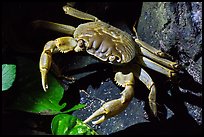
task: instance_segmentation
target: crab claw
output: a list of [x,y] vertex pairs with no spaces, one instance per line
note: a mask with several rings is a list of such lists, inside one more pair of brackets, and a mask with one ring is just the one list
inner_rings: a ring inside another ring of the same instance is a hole
[[91,122],[94,124],[99,124],[103,122],[107,119],[111,117],[116,115],[122,111],[127,107],[126,103],[123,104],[121,101],[121,99],[114,99],[116,100],[112,100],[106,103],[100,108],[94,112],[91,116],[84,121],[84,123],[86,123],[100,116],[103,116],[96,121]]
[[126,88],[122,91],[121,95],[122,94],[120,98],[113,100],[109,101],[102,105],[102,107],[97,110],[89,117],[83,122],[86,123],[100,116],[103,116],[97,120],[92,122],[94,124],[99,124],[105,121],[105,120],[118,114],[124,110],[125,110],[128,105],[132,99],[134,95],[134,78],[133,73],[130,73],[126,75],[121,72],[117,72],[115,76],[115,80],[117,84]]
[[105,103],[102,107],[97,110],[89,117],[83,122],[86,123],[100,116],[103,116],[96,121],[91,122],[94,124],[99,124],[103,122],[107,119],[116,115],[123,111],[127,107],[131,100],[134,94],[133,95],[134,91],[134,90],[132,86],[127,86],[123,92],[122,93],[122,94],[121,98],[113,100],[110,101]]
[[51,47],[49,46],[53,44],[53,42],[51,41],[47,43],[44,49],[44,50],[41,55],[39,65],[40,70],[41,74],[41,77],[42,85],[45,92],[48,88],[47,75],[47,74],[50,68],[52,60],[52,55],[51,57],[52,50],[51,50],[48,48],[46,47]]
[[41,79],[42,83],[43,89],[45,91],[47,91],[48,87],[47,78],[47,72],[49,72],[45,69],[46,70],[41,70],[41,77],[42,81]]

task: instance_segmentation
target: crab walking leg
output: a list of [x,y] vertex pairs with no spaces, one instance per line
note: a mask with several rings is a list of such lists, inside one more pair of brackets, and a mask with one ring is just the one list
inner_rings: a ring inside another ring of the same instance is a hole
[[170,56],[160,50],[157,49],[151,46],[143,41],[139,40],[140,39],[135,39],[135,42],[140,46],[141,46],[150,52],[160,57],[164,58],[168,58]]
[[55,40],[47,42],[44,47],[43,51],[40,57],[39,68],[40,68],[42,84],[44,90],[45,92],[48,88],[47,78],[47,74],[51,66],[52,58],[52,54],[56,53],[57,52],[68,53],[66,52],[73,51],[73,50],[77,52],[80,50],[78,50],[79,46],[77,42],[76,42],[74,38],[70,37],[62,37]]
[[151,46],[143,41],[139,40],[137,32],[135,28],[136,24],[136,21],[133,26],[133,31],[135,32],[136,38],[134,39],[136,43],[140,46],[141,46],[150,52],[160,57],[165,58],[169,58],[167,57],[171,56],[163,52],[162,51],[155,48]]
[[37,28],[40,27],[55,31],[70,35],[74,35],[73,34],[76,29],[75,27],[67,25],[56,23],[48,21],[41,20],[37,20],[33,22],[32,21],[33,26]]
[[157,117],[157,113],[156,98],[156,88],[154,83],[152,79],[147,72],[143,69],[137,64],[129,64],[128,68],[127,68],[123,66],[122,66],[119,68],[116,67],[115,70],[116,71],[120,70],[124,72],[132,72],[136,78],[140,80],[140,81],[144,83],[149,90],[150,92],[148,97],[149,101],[149,105],[151,110],[155,117],[156,115]]
[[167,59],[162,58],[154,54],[148,50],[143,47],[140,47],[140,51],[139,49],[141,56],[142,56],[146,57],[158,63],[159,64],[160,64],[166,67],[171,69],[176,70],[180,67],[179,66],[176,62],[171,61]]
[[102,107],[97,110],[89,117],[83,122],[86,123],[100,116],[102,116],[101,118],[96,121],[92,122],[94,124],[99,124],[103,122],[107,119],[116,115],[123,111],[128,105],[132,99],[134,95],[134,77],[133,73],[128,73],[130,74],[125,75],[120,72],[117,72],[115,75],[115,80],[117,84],[125,88],[121,93],[121,98],[113,100],[110,101],[105,103]]
[[64,13],[74,17],[85,20],[93,21],[96,22],[94,21],[98,21],[100,20],[96,17],[87,13],[77,10],[67,5],[65,5],[64,7],[63,5],[63,10],[66,12]]
[[156,71],[165,75],[170,78],[174,77],[176,75],[176,71],[172,69],[170,69],[166,67],[151,60],[145,57],[139,56],[138,59],[138,63],[141,65]]
[[170,61],[170,60],[164,58],[168,58],[171,56],[151,46],[145,42],[141,40],[139,40],[137,32],[135,28],[136,24],[136,21],[133,26],[133,31],[135,32],[136,38],[134,39],[135,41],[139,46],[139,49],[138,47],[137,51],[141,51],[142,56],[145,56],[152,59],[153,60],[169,68],[174,69],[179,69],[179,65],[175,62]]
[[155,117],[157,116],[157,112],[156,99],[156,88],[154,83],[152,79],[149,75],[145,70],[141,68],[142,67],[136,64],[132,64],[132,66],[130,66],[131,68],[130,70],[133,72],[134,76],[144,83],[149,90],[150,92],[148,97],[149,101],[149,105],[151,110]]

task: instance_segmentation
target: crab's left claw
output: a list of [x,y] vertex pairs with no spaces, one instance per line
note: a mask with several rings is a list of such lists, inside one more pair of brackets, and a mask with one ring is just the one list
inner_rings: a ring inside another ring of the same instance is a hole
[[96,121],[92,122],[94,124],[99,124],[105,121],[105,120],[118,114],[121,112],[127,107],[131,100],[134,95],[134,87],[133,89],[134,83],[134,78],[132,73],[125,75],[120,72],[118,72],[117,74],[116,72],[115,78],[116,82],[121,86],[125,87],[125,88],[121,94],[122,94],[121,98],[113,100],[110,101],[105,103],[102,107],[97,110],[88,118],[83,122],[86,123],[100,116],[103,116]]
[[77,41],[72,37],[63,37],[47,42],[44,47],[43,51],[40,57],[39,68],[40,68],[41,76],[42,85],[45,92],[48,89],[47,74],[49,72],[52,62],[52,55],[55,53],[59,52],[63,53],[67,53],[71,51],[79,52],[83,50],[83,41]]
[[42,86],[44,91],[47,91],[48,87],[47,76],[48,70],[46,69],[39,68],[42,70],[40,70],[41,72],[41,77],[42,81],[41,79],[42,83]]

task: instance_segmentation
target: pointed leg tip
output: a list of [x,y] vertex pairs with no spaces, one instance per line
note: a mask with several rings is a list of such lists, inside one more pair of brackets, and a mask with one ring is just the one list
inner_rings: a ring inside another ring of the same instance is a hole
[[99,124],[103,123],[106,119],[106,116],[104,115],[99,119],[97,120],[92,122],[92,124],[96,125]]
[[92,124],[95,125],[100,124],[98,121],[93,121]]
[[85,123],[85,124],[89,122],[87,119],[82,122]]
[[43,90],[46,92],[48,89],[48,85],[47,84],[43,84]]
[[[100,124],[105,121],[105,116],[104,114],[101,118],[95,121],[92,121],[92,124],[95,125]],[[94,119],[87,118],[87,119],[82,122],[85,123],[85,124],[91,121],[92,120]]]
[[87,123],[91,121],[100,116],[101,116],[103,117],[99,119],[99,120],[91,122],[94,124],[98,124],[103,122],[101,122],[102,120],[105,121],[103,119],[105,118],[106,112],[104,108],[102,107],[97,110],[85,120],[84,121],[83,123]]
[[47,75],[47,71],[48,73],[47,69],[44,69],[40,68],[41,72],[41,79],[43,90],[46,92],[48,88]]

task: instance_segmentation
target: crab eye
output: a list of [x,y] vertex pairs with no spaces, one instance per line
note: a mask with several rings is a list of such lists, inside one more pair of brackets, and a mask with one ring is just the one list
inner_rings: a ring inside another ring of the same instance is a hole
[[109,61],[113,63],[120,63],[121,62],[121,58],[117,56],[112,55],[110,56],[109,57]]
[[116,59],[116,57],[112,55],[110,56],[109,57],[109,61],[112,62]]
[[83,40],[79,40],[77,44],[77,46],[81,47],[79,48],[84,48],[84,41]]
[[116,59],[119,64],[121,62],[121,58],[117,56],[116,55]]

